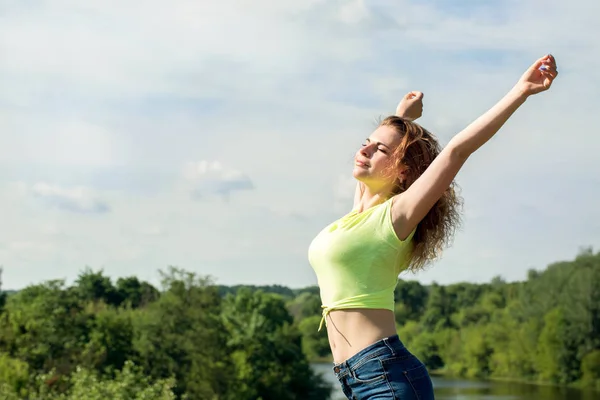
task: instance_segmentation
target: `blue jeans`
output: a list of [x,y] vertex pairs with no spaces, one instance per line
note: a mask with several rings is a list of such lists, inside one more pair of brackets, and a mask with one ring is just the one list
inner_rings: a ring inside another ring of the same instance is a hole
[[434,395],[432,381],[424,364],[416,357],[407,350],[397,335],[383,339],[365,348],[347,360],[339,364],[334,364],[333,370],[342,387],[344,393],[349,400],[388,400],[434,400]]

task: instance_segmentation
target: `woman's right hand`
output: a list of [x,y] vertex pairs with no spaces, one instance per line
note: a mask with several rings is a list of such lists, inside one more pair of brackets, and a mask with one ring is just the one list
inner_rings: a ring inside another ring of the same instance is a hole
[[539,59],[526,70],[519,80],[515,88],[519,93],[527,97],[547,90],[549,89],[558,74],[556,62],[553,56],[550,54]]
[[421,117],[423,110],[423,93],[418,91],[411,91],[404,96],[398,105],[396,109],[396,116],[398,116],[408,120],[413,121]]

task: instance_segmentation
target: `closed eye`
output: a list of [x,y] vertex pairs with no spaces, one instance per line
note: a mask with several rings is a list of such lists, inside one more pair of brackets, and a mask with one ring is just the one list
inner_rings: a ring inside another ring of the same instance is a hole
[[[386,155],[389,154],[388,149],[387,151],[388,146],[382,143],[378,142],[377,143],[378,147],[377,149]],[[368,138],[366,140],[366,144],[362,144],[362,147],[364,147],[372,141]],[[384,147],[381,147],[382,146]]]

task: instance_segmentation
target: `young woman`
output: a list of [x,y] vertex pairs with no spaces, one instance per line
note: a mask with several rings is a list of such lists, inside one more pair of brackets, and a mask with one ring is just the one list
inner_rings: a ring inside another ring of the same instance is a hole
[[521,77],[513,88],[492,108],[451,139],[442,152],[435,136],[411,121],[422,114],[422,93],[412,91],[401,101],[396,115],[385,118],[356,153],[353,176],[358,180],[353,210],[321,231],[309,246],[309,260],[317,276],[323,306],[323,315],[334,360],[334,371],[348,399],[375,399],[428,400],[434,398],[431,380],[425,365],[406,349],[397,335],[394,316],[394,291],[399,274],[405,270],[417,271],[437,257],[448,242],[459,219],[459,199],[453,189],[454,178],[471,154],[487,142],[530,96],[549,89],[557,74],[555,59],[550,55],[538,59]]

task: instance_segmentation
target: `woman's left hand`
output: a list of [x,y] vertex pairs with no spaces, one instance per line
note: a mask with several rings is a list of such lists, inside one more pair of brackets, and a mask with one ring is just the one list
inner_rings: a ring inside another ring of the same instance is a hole
[[558,73],[556,66],[556,61],[552,55],[548,55],[539,59],[532,65],[528,69],[520,78],[516,86],[519,91],[526,96],[533,95],[548,90],[551,86]]
[[413,121],[421,117],[423,110],[423,93],[418,91],[411,91],[404,96],[398,105],[396,109],[396,115],[410,121]]

